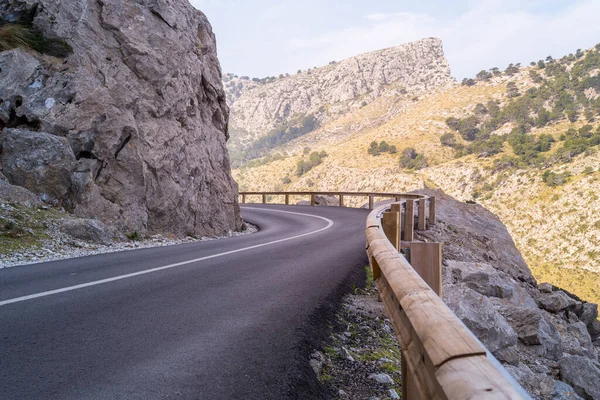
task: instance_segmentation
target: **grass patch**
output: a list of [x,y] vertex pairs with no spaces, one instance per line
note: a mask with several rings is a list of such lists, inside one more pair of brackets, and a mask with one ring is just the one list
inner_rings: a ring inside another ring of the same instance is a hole
[[19,23],[0,23],[0,52],[20,48],[36,51],[36,52],[62,58],[66,57],[73,52],[72,48],[63,38],[50,38],[45,36],[31,25],[32,17],[31,20],[24,20]]

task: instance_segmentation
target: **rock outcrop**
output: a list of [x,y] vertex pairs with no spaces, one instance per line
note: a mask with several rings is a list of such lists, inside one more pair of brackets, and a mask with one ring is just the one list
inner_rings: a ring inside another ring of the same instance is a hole
[[446,303],[532,396],[537,399],[599,399],[600,366],[598,356],[600,332],[597,328],[598,307],[554,286],[543,283],[538,286],[515,246],[507,230],[494,215],[479,205],[459,202],[439,191],[424,190],[419,193],[435,194],[438,200],[437,207],[438,223],[429,230],[417,233],[417,239],[443,242],[443,296]]
[[100,218],[103,222],[124,231],[173,233],[179,235],[216,235],[241,228],[236,184],[231,177],[229,157],[225,146],[228,135],[228,109],[222,84],[214,34],[206,17],[184,0],[139,0],[134,2],[115,0],[76,0],[65,2],[46,0],[16,0],[0,4],[0,19],[16,24],[23,18],[33,16],[32,28],[45,37],[65,40],[72,52],[64,57],[41,54],[22,47],[0,53],[0,135],[2,172],[11,184],[22,186],[41,196],[45,201],[62,206],[79,216]]
[[362,107],[389,90],[391,96],[414,95],[447,85],[454,81],[450,74],[449,64],[444,57],[441,40],[434,38],[428,38],[395,47],[360,55],[322,67],[271,80],[261,84],[229,78],[232,117],[231,122],[233,146],[247,146],[276,128],[294,125],[306,117],[316,120],[320,124]]

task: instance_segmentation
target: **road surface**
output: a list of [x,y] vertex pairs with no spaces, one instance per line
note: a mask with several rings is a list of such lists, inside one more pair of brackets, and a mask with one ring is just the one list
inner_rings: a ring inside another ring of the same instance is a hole
[[330,321],[324,321],[321,314],[359,279],[366,263],[364,225],[368,211],[348,208],[251,205],[242,209],[244,219],[261,227],[257,234],[219,240],[106,254],[0,270],[0,399],[255,399],[314,398],[319,394],[308,365],[308,355]]

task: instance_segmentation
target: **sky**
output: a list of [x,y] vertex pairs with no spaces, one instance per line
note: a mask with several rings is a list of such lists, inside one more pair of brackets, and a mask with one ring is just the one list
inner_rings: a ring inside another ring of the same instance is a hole
[[474,77],[480,70],[495,67],[504,68],[510,63],[537,61],[551,55],[558,58],[581,49],[589,48],[600,42],[600,25],[597,21],[600,11],[600,0],[316,0],[289,1],[285,0],[191,0],[192,5],[206,13],[216,35],[218,52],[223,71],[253,77],[274,76],[320,66],[359,54],[401,44],[427,37],[439,37],[443,42],[446,57],[456,78]]

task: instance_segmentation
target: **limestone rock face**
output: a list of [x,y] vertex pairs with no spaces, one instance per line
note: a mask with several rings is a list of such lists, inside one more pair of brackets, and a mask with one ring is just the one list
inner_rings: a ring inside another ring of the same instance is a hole
[[[319,68],[260,84],[236,81],[229,78],[225,85],[231,85],[232,116],[231,125],[235,141],[242,146],[248,145],[275,128],[283,125],[300,116],[312,116],[322,124],[334,117],[358,108],[378,97],[392,85],[403,93],[417,93],[431,90],[448,84],[454,81],[450,74],[450,67],[444,56],[441,39],[428,38],[395,47],[360,55]],[[248,88],[239,92],[238,87]]]
[[[215,235],[240,228],[241,222],[237,200],[237,186],[231,177],[229,158],[225,145],[228,135],[228,110],[223,89],[214,35],[206,17],[184,0],[139,0],[134,2],[115,0],[77,0],[61,2],[49,0],[17,0],[0,4],[0,19],[17,22],[22,14],[35,9],[34,25],[45,37],[65,39],[74,51],[64,59],[18,49],[0,53],[0,122],[2,148],[2,169],[11,184],[21,185],[41,195],[45,194],[79,216],[96,217],[124,231],[157,232],[178,234]],[[32,167],[30,176],[24,172]],[[45,181],[49,175],[54,182]]]

